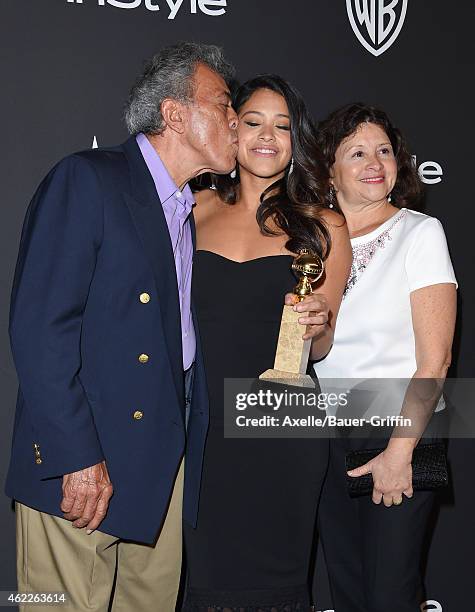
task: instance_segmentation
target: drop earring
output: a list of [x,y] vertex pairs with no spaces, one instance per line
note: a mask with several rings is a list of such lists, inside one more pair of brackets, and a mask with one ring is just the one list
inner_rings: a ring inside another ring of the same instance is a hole
[[334,208],[334,204],[336,197],[336,193],[333,185],[330,185],[329,190],[329,200],[330,200],[329,204],[329,208]]
[[234,168],[229,175],[231,179],[235,179],[237,175],[237,173],[236,168]]
[[288,175],[289,175],[293,172],[294,168],[294,160],[292,156],[289,168]]
[[388,204],[389,203],[393,202],[392,201],[392,197],[391,192],[387,197]]

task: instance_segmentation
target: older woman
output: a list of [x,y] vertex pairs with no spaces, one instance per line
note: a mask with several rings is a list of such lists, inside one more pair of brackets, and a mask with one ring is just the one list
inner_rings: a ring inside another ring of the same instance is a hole
[[[332,113],[320,126],[320,143],[331,178],[329,197],[335,210],[343,213],[347,222],[353,250],[353,264],[341,308],[332,348],[327,357],[314,366],[319,378],[369,379],[444,379],[450,364],[456,309],[456,282],[442,226],[437,219],[411,210],[420,198],[421,189],[417,173],[402,137],[383,111],[360,104],[351,104]],[[434,497],[434,492],[412,490],[412,454],[420,436],[407,439],[393,434],[382,452],[367,464],[348,474],[354,478],[371,472],[374,485],[372,497],[350,498],[347,491],[345,457],[349,450],[371,446],[367,440],[337,439],[332,443],[330,463],[319,512],[320,528],[335,610],[347,612],[419,611],[421,581],[420,566],[422,543]],[[437,409],[444,407],[441,399]]]

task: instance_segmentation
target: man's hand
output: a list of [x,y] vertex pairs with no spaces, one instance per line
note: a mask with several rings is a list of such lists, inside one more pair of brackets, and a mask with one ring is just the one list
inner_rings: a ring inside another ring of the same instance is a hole
[[87,533],[89,534],[98,527],[106,515],[110,499],[113,493],[113,487],[110,480],[105,461],[74,473],[64,475],[62,484],[63,496],[61,507],[65,519],[73,521],[73,526],[77,528],[87,527]]
[[285,297],[285,304],[293,306],[295,311],[303,313],[308,313],[308,316],[303,316],[299,318],[299,324],[307,326],[305,334],[302,336],[303,340],[312,339],[322,333],[326,328],[329,318],[329,306],[325,295],[313,293],[305,297],[303,301],[299,302],[296,295],[289,293]]

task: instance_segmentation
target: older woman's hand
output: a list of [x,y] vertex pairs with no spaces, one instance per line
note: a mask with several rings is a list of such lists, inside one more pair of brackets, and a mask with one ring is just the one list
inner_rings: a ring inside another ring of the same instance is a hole
[[306,332],[303,336],[304,340],[313,338],[320,334],[326,328],[329,317],[329,305],[326,297],[322,294],[314,293],[309,295],[302,301],[298,303],[296,294],[288,293],[285,297],[285,305],[293,305],[295,312],[308,313],[308,316],[301,316],[298,320],[301,325],[307,326]]
[[403,501],[403,495],[409,498],[413,496],[412,479],[412,453],[408,454],[407,453],[395,452],[387,448],[369,462],[358,468],[347,472],[350,477],[359,477],[371,473],[373,478],[373,490],[372,499],[375,504],[380,504],[382,500],[385,506],[398,505]]

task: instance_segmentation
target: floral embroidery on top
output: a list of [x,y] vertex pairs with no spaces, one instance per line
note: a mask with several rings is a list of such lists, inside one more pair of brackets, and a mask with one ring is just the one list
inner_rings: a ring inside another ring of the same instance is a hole
[[385,230],[375,238],[365,243],[359,244],[352,247],[353,259],[350,273],[343,296],[344,298],[354,286],[359,279],[379,248],[384,248],[387,241],[391,240],[390,232],[394,227],[406,214],[407,210],[403,210],[396,214],[392,224]]

